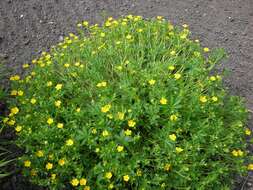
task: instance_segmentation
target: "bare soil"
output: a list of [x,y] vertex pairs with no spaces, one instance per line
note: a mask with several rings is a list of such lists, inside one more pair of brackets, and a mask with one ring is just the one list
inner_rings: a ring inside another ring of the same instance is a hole
[[[253,107],[253,0],[73,0],[0,0],[0,59],[4,59],[8,66],[19,72],[23,63],[28,63],[43,51],[48,49],[52,45],[56,44],[62,37],[70,32],[74,32],[77,21],[86,20],[92,23],[101,23],[105,17],[110,16],[117,17],[128,14],[141,15],[148,18],[160,15],[178,25],[186,23],[190,26],[193,36],[199,39],[203,45],[210,47],[223,47],[228,53],[229,59],[220,66],[219,70],[227,68],[231,71],[230,75],[225,82],[231,94],[239,95],[245,98],[247,106],[251,113],[251,118],[247,124],[252,128],[253,121],[252,117]],[[0,190],[21,190],[36,189],[18,174],[5,179],[0,185]],[[250,172],[247,178],[238,180],[237,189],[242,189],[253,190],[253,174]],[[249,143],[249,149],[252,153],[253,145]]]

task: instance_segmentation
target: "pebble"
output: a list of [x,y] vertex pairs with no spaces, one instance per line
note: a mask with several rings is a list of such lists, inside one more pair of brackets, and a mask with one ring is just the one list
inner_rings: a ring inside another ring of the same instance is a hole
[[64,37],[63,36],[59,36],[59,41],[63,41],[64,39]]
[[247,182],[246,186],[247,184],[247,187],[252,187],[253,185],[251,182]]

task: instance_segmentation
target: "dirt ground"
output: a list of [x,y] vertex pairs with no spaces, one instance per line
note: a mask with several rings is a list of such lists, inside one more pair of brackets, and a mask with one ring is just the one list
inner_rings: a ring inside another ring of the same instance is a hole
[[[105,17],[110,16],[116,17],[128,14],[141,15],[148,18],[160,15],[178,25],[185,23],[189,24],[193,36],[198,38],[203,45],[210,47],[223,47],[229,53],[229,58],[219,69],[228,68],[231,72],[230,76],[226,79],[226,85],[232,94],[240,95],[245,98],[249,110],[251,110],[251,117],[248,124],[252,129],[253,119],[252,120],[253,103],[253,0],[73,0],[0,0],[0,58],[4,59],[9,67],[15,67],[15,70],[20,71],[21,65],[30,61],[40,53],[58,42],[64,35],[74,31],[77,22],[83,20],[87,20],[92,23],[101,23]],[[1,189],[37,189],[25,183],[20,183],[19,176],[12,176]],[[244,189],[253,190],[253,174],[249,174],[247,178],[238,183],[238,189]],[[249,145],[249,150],[253,151],[253,145]]]

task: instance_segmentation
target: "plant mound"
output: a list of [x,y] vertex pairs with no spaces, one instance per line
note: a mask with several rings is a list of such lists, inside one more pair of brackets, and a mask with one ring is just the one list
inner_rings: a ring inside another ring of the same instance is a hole
[[[16,97],[11,107],[9,117],[5,118],[4,122],[14,127],[18,136],[16,143],[26,151],[20,160],[24,175],[29,177],[32,182],[53,189],[78,189],[82,190],[127,189],[145,190],[152,189],[229,189],[234,173],[241,174],[247,169],[244,165],[247,157],[244,124],[246,117],[246,110],[240,98],[228,95],[222,84],[222,76],[209,72],[224,56],[224,52],[201,47],[199,41],[190,39],[188,26],[175,27],[161,17],[145,21],[139,16],[130,15],[119,19],[108,18],[103,25],[90,25],[86,21],[78,25],[79,35],[71,34],[56,46],[52,47],[49,53],[43,52],[41,57],[22,67],[28,72],[24,78],[17,75],[10,77],[13,82],[11,95]],[[251,132],[247,128],[246,135]]]

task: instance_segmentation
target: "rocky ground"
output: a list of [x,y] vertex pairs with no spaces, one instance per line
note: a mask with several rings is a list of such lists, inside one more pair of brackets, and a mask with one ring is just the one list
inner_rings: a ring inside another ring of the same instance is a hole
[[[141,15],[148,18],[161,15],[178,25],[185,23],[189,24],[193,35],[199,39],[203,45],[210,47],[221,47],[225,48],[229,55],[229,59],[218,69],[228,68],[231,72],[230,76],[226,79],[226,85],[232,94],[240,95],[245,98],[248,107],[252,116],[253,104],[253,0],[91,0],[30,0],[0,0],[0,59],[2,59],[7,63],[8,67],[15,68],[16,72],[21,72],[21,65],[30,61],[43,51],[63,38],[67,33],[75,31],[76,22],[83,20],[87,20],[92,23],[99,23],[103,21],[105,17],[110,16],[119,17],[117,16],[129,14]],[[37,189],[22,181],[18,175],[13,175],[5,184],[1,189]],[[247,178],[241,180],[238,184],[238,189],[253,190],[253,174],[249,174]],[[253,120],[249,119],[248,125],[252,128]],[[249,144],[249,149],[252,153],[253,145]]]

